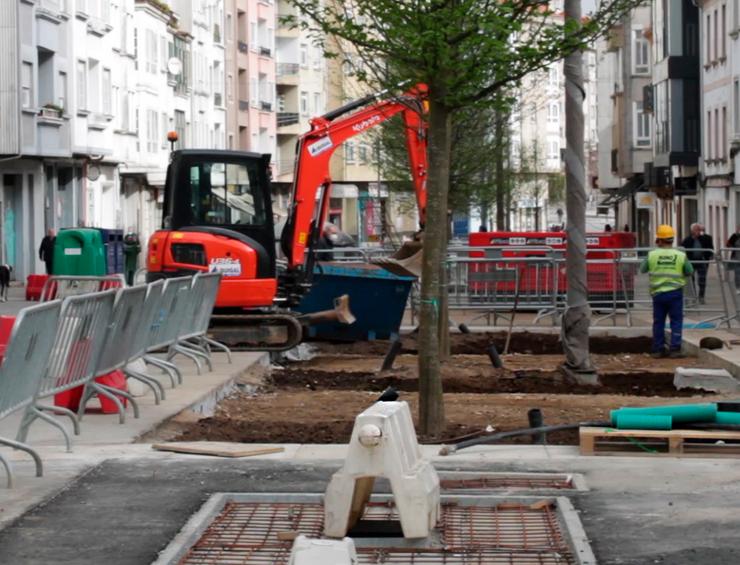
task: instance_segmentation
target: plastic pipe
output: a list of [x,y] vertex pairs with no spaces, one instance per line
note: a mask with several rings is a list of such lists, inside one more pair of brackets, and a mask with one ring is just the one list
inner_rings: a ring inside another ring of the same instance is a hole
[[616,425],[617,429],[669,430],[672,429],[672,417],[665,415],[645,415],[624,413],[626,414],[618,414],[616,418]]
[[640,407],[629,407],[611,411],[611,416],[612,424],[616,426],[617,415],[628,414],[650,416],[658,415],[671,416],[674,424],[700,422],[714,422],[717,411],[717,406],[713,403],[704,403],[702,404],[674,405],[666,406]]

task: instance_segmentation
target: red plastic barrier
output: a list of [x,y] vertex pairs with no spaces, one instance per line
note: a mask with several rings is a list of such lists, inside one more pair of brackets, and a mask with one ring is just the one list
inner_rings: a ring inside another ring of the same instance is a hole
[[13,326],[15,322],[15,316],[5,315],[0,316],[0,361],[4,355],[7,345],[9,341]]
[[[613,264],[607,261],[616,258],[615,249],[627,249],[636,247],[636,237],[634,233],[626,232],[601,232],[587,234],[587,260],[604,261],[597,263],[593,262],[587,265],[588,286],[590,299],[607,301],[615,290],[620,297],[632,295],[634,287],[634,273],[632,269],[624,268],[624,278],[616,272]],[[541,249],[526,250],[521,247],[549,247],[555,250],[566,250],[566,232],[509,232],[503,231],[470,233],[468,243],[472,247],[516,247],[516,250],[502,250],[502,257],[516,257],[520,258],[544,256],[548,253]],[[470,273],[485,272],[493,269],[519,270],[519,290],[522,294],[547,293],[552,292],[554,277],[550,266],[546,263],[516,261],[511,263],[471,263]],[[489,292],[514,293],[515,281],[482,282],[478,281],[469,283],[470,290],[474,293]],[[564,264],[559,262],[557,276],[558,293],[563,294],[568,290]],[[485,257],[485,251],[470,251],[470,257]]]
[[[80,386],[57,394],[53,403],[57,406],[65,407],[73,411],[77,412],[81,400],[84,387]],[[126,377],[122,371],[118,370],[96,378],[95,381],[99,383],[119,390],[128,391]],[[105,414],[114,414],[118,411],[114,402],[108,398],[102,395],[97,395],[101,405],[101,412]],[[127,399],[119,397],[125,407],[127,404]]]
[[25,296],[26,300],[31,301],[36,301],[40,300],[43,287],[46,281],[50,277],[47,275],[31,274],[33,275],[28,275]]

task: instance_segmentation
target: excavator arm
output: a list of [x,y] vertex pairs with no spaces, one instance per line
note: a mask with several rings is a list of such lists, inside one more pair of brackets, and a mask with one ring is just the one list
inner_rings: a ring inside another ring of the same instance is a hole
[[426,204],[427,158],[427,128],[424,117],[427,111],[427,85],[419,84],[397,97],[388,97],[385,91],[359,99],[310,121],[311,129],[298,139],[291,206],[281,241],[283,252],[287,258],[289,271],[298,271],[310,268],[305,266],[306,252],[316,244],[327,216],[331,187],[329,163],[334,151],[346,141],[380,124],[400,113],[404,120],[406,142],[421,225],[424,225]]

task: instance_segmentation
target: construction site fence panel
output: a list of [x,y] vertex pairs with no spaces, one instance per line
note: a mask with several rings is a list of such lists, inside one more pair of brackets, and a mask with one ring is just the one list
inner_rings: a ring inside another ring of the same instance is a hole
[[[529,314],[528,318],[520,318],[520,324],[558,324],[567,302],[566,250],[543,246],[471,247],[449,246],[446,261],[446,280],[448,301],[452,321],[478,325],[498,325],[499,320],[508,323],[511,314]],[[639,272],[641,265],[653,248],[629,248],[625,249],[589,249],[586,258],[586,280],[593,325],[630,326],[652,324],[652,301],[648,274]],[[740,248],[724,248],[717,251],[686,250],[695,272],[687,278],[684,290],[684,314],[687,326],[710,327],[740,325],[740,300],[737,295],[740,284]],[[417,288],[410,296],[410,321],[417,324],[418,294]]]

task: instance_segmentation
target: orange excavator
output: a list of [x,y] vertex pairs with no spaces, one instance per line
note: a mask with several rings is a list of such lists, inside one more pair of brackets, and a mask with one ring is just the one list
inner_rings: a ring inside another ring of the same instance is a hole
[[[423,226],[426,203],[427,159],[427,87],[420,83],[399,96],[392,96],[386,91],[367,96],[310,120],[310,130],[298,139],[291,200],[280,244],[287,263],[284,269],[278,269],[271,200],[269,155],[225,150],[177,150],[172,153],[165,186],[162,229],[155,232],[149,240],[147,255],[147,281],[205,271],[223,273],[216,304],[217,319],[233,321],[234,332],[242,332],[246,326],[263,329],[283,326],[286,333],[276,344],[259,331],[244,349],[288,350],[302,340],[302,320],[287,309],[298,304],[311,286],[315,260],[313,251],[318,243],[327,216],[332,182],[329,172],[329,161],[334,152],[343,143],[401,113],[404,122],[406,142],[421,225]],[[352,318],[345,302],[332,313],[336,319]]]

